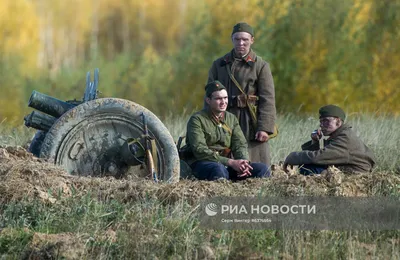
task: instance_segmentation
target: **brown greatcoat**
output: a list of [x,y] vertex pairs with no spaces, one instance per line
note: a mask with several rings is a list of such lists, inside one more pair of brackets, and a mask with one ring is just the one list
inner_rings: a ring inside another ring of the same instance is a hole
[[329,166],[333,165],[344,172],[370,172],[375,164],[374,156],[371,151],[362,141],[351,128],[352,127],[345,124],[339,128],[326,140],[324,140],[324,148],[320,150],[319,142],[310,141],[302,145],[302,152],[293,152],[289,154],[285,161],[286,164],[291,165],[296,165],[309,164]]
[[[214,61],[208,75],[208,83],[218,79],[226,88],[228,93],[228,111],[237,116],[242,130],[248,142],[250,161],[266,163],[267,165],[271,165],[270,152],[268,142],[260,142],[254,139],[256,131],[264,131],[269,134],[274,133],[274,126],[276,118],[275,97],[275,92],[272,74],[268,63],[251,50],[248,55],[243,58],[237,58],[234,54],[234,49],[222,57]],[[238,108],[234,99],[242,93],[231,79],[226,69],[228,66],[235,78],[247,95],[255,95],[259,97],[257,113],[257,129],[253,128],[251,116],[247,107],[243,108]]]

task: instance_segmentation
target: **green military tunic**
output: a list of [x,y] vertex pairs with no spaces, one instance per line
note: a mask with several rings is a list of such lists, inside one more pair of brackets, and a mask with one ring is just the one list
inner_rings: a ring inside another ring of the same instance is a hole
[[[255,140],[255,133],[258,131],[264,131],[269,134],[273,134],[276,116],[274,83],[269,64],[251,50],[249,54],[244,58],[236,58],[234,54],[234,49],[222,57],[214,61],[208,75],[208,83],[218,79],[226,88],[228,93],[228,111],[232,113],[238,118],[241,128],[248,143],[249,147],[250,160],[253,162],[261,162],[271,166],[269,147],[268,142],[260,142]],[[253,126],[251,116],[247,107],[241,108],[236,106],[235,98],[242,93],[231,79],[227,71],[227,67],[229,69],[246,94],[251,95],[255,95],[259,97],[257,113],[257,125],[255,130]]]
[[188,160],[189,165],[200,160],[219,162],[226,166],[228,162],[229,158],[220,155],[213,147],[225,147],[231,149],[234,159],[248,159],[247,143],[236,117],[232,114],[228,112],[224,112],[224,118],[218,121],[213,116],[211,112],[207,107],[191,116],[188,122],[187,126],[186,143],[188,147],[192,152],[194,156],[193,160]]
[[320,150],[319,143],[310,141],[302,145],[302,152],[293,152],[289,154],[285,161],[289,165],[294,165],[311,164],[329,166],[333,165],[344,172],[370,172],[375,164],[374,156],[371,151],[348,125],[344,124],[333,133],[328,140],[324,140],[324,148]]

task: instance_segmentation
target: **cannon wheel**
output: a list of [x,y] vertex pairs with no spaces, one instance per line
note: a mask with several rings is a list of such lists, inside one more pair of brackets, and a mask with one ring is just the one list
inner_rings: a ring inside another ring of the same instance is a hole
[[170,182],[175,182],[179,180],[180,163],[178,153],[173,139],[168,130],[156,116],[146,108],[128,100],[113,98],[103,98],[86,102],[71,109],[61,116],[53,125],[46,135],[41,148],[40,157],[49,159],[55,163],[64,167],[70,174],[97,176],[105,176],[110,175],[119,177],[126,173],[129,167],[123,160],[120,154],[121,147],[128,138],[139,138],[143,136],[142,112],[146,118],[150,137],[155,139],[157,153],[158,171],[158,180]]

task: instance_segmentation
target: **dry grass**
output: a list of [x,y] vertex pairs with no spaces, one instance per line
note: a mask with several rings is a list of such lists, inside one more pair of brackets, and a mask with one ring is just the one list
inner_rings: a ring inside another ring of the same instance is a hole
[[[375,196],[400,195],[399,155],[395,147],[400,139],[398,132],[386,130],[400,124],[398,118],[379,119],[375,124],[363,118],[353,121],[356,129],[363,129],[358,133],[377,154],[378,168],[371,174],[346,174],[333,167],[329,168],[327,173],[316,176],[302,176],[294,169],[286,174],[278,164],[290,151],[298,149],[301,143],[307,140],[308,133],[316,123],[315,118],[301,119],[288,116],[280,119],[281,132],[279,137],[271,141],[273,160],[276,164],[271,177],[266,179],[254,179],[233,183],[229,181],[214,182],[183,180],[175,184],[159,183],[129,175],[121,179],[80,177],[67,174],[63,169],[33,156],[20,146],[26,143],[25,138],[11,131],[2,136],[0,151],[0,254],[7,258],[44,259],[48,258],[83,259],[114,259],[118,258],[153,259],[361,259],[399,259],[400,235],[399,231],[361,231],[357,232],[315,231],[234,230],[230,231],[200,230],[195,208],[203,198],[218,196]],[[182,133],[184,120],[168,122],[172,133],[178,136]]]
[[69,175],[61,168],[45,161],[34,157],[22,147],[6,147],[0,149],[0,203],[6,203],[27,198],[32,199],[38,198],[52,202],[56,201],[58,197],[92,195],[103,200],[117,200],[122,203],[139,201],[144,198],[152,198],[164,203],[174,203],[182,199],[193,205],[199,202],[202,198],[214,196],[250,196],[263,195],[272,193],[277,196],[297,196],[301,195],[318,196],[364,196],[385,195],[399,188],[400,176],[386,172],[370,174],[345,174],[331,166],[325,174],[313,176],[304,176],[297,174],[295,170],[286,174],[279,166],[275,168],[271,177],[264,179],[250,179],[235,183],[228,181],[213,182],[192,180],[182,180],[176,184],[160,183],[156,186],[151,180],[139,179],[129,176],[122,179],[106,178],[94,178]]

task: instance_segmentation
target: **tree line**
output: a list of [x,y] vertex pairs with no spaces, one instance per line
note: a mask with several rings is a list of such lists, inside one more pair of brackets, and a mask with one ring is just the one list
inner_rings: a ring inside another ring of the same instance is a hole
[[27,102],[33,89],[64,100],[81,99],[85,88],[85,73],[100,68],[100,86],[101,96],[126,98],[145,106],[161,117],[171,113],[183,113],[201,107],[208,70],[213,60],[229,51],[232,47],[230,36],[233,25],[244,20],[255,28],[254,51],[270,63],[275,82],[277,106],[279,112],[307,113],[314,112],[319,106],[330,103],[341,105],[349,112],[399,113],[400,81],[400,29],[400,0],[281,0],[248,0],[244,1],[212,0],[197,1],[193,0],[96,0],[2,0],[0,4],[0,32],[2,36],[0,43],[0,84],[2,92],[0,96],[0,120],[20,124],[23,116],[28,111]]

